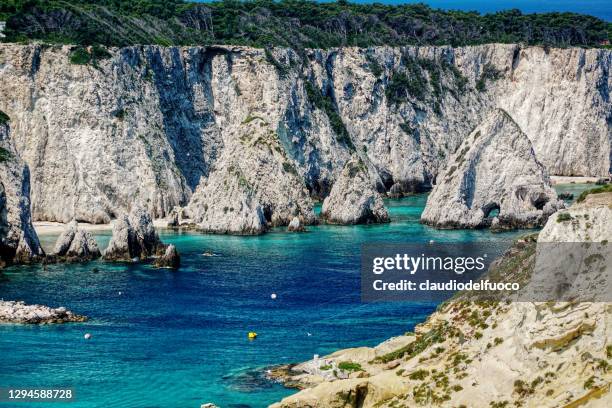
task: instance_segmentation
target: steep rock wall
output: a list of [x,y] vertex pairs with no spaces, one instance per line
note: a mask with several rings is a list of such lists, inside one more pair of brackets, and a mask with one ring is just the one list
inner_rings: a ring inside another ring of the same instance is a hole
[[[355,149],[368,155],[389,193],[398,194],[430,188],[442,165],[486,114],[497,107],[505,108],[532,141],[537,156],[551,174],[576,175],[604,175],[610,170],[612,106],[609,97],[612,51],[594,49],[549,49],[495,44],[472,47],[424,47],[312,50],[299,53],[286,49],[262,50],[239,47],[132,47],[109,50],[111,57],[89,65],[70,64],[70,47],[2,44],[0,50],[0,108],[11,116],[16,147],[32,171],[32,213],[35,220],[107,222],[136,203],[145,206],[154,217],[164,217],[175,205],[186,205],[202,178],[206,179],[218,158],[270,161],[263,168],[283,168],[264,180],[255,172],[247,176],[260,180],[262,196],[276,209],[287,205],[272,186],[287,174],[297,174],[298,182],[288,182],[295,189],[306,187],[313,198],[325,198],[342,168]],[[262,156],[262,144],[254,142],[263,135],[270,139],[262,141],[276,153]],[[282,216],[282,224],[291,218]]]

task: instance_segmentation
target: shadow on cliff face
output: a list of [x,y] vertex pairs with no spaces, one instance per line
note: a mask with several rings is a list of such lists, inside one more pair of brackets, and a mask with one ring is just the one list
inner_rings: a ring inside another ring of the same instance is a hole
[[163,118],[164,132],[173,150],[175,163],[192,191],[198,184],[202,176],[207,176],[211,165],[217,154],[218,148],[222,143],[215,124],[215,119],[212,110],[213,99],[211,87],[211,62],[214,55],[201,48],[190,48],[182,58],[180,48],[169,48],[162,51],[168,55],[162,55],[159,48],[151,48],[147,55],[148,63],[154,74],[154,82],[159,94],[159,104]]

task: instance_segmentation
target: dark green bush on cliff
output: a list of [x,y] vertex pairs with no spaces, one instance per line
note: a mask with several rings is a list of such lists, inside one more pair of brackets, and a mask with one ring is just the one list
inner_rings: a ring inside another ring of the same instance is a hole
[[118,46],[142,44],[180,45],[203,44],[233,44],[259,47],[278,46],[296,48],[326,48],[339,46],[414,45],[469,45],[495,42],[510,43],[540,44],[548,46],[599,46],[611,38],[612,24],[590,16],[568,13],[523,14],[517,10],[510,10],[484,15],[474,12],[437,10],[422,4],[391,5],[375,4],[353,4],[345,1],[322,3],[299,0],[255,0],[244,2],[233,0],[195,3],[173,0],[4,0],[0,2],[0,20],[7,20],[7,41],[35,39],[84,45],[99,44]]
[[10,121],[10,117],[5,113],[2,111],[0,111],[0,125],[3,125],[9,122]]
[[354,151],[354,146],[347,130],[342,120],[332,99],[329,95],[325,95],[313,84],[309,81],[305,81],[305,88],[308,99],[315,107],[326,113],[333,131],[336,135],[336,139]]

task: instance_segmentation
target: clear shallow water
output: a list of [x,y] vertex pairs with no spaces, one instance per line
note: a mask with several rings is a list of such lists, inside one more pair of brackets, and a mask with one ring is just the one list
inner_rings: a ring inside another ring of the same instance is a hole
[[[0,298],[67,307],[92,318],[88,323],[45,326],[0,326],[0,386],[73,386],[79,400],[67,407],[198,407],[205,402],[213,402],[222,407],[262,407],[294,392],[262,380],[261,369],[267,365],[300,361],[341,348],[374,344],[412,329],[435,309],[435,305],[408,303],[360,304],[359,245],[366,242],[427,242],[431,239],[441,242],[496,241],[502,251],[520,232],[494,234],[487,231],[438,231],[417,223],[427,195],[418,195],[388,202],[393,223],[379,226],[318,226],[303,234],[289,234],[280,229],[259,237],[238,237],[162,232],[162,240],[177,245],[182,257],[182,268],[177,272],[153,269],[147,266],[101,263],[12,268],[0,276]],[[43,246],[53,246],[56,236],[42,236]],[[252,329],[260,334],[256,341],[248,341],[245,334]],[[101,245],[106,246],[110,233],[96,235]],[[89,342],[82,338],[87,331],[94,336]],[[203,256],[204,251],[212,251],[219,256]],[[270,298],[271,292],[279,295],[275,301]]]

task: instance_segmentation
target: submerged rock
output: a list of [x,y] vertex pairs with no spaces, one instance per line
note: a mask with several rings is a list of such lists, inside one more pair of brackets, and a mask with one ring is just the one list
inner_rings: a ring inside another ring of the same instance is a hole
[[531,142],[514,121],[504,110],[497,109],[488,116],[486,120],[471,133],[453,155],[444,172],[439,175],[437,183],[428,198],[426,207],[421,217],[422,222],[440,228],[477,228],[490,227],[498,229],[519,228],[529,228],[543,225],[551,214],[564,206],[563,202],[558,199],[546,171],[535,155]]
[[334,184],[328,197],[324,200],[321,213],[321,217],[329,223],[349,225],[354,224],[385,223],[390,221],[388,213],[382,198],[376,189],[376,180],[370,173],[367,166],[362,159],[355,155],[347,162],[338,178]]
[[18,155],[10,138],[10,130],[8,124],[0,124],[0,266],[15,263],[28,263],[40,260],[45,255],[32,224],[30,208],[30,176],[29,169]]
[[165,251],[163,255],[159,256],[155,261],[155,266],[162,268],[178,268],[180,265],[180,257],[176,248],[173,244],[167,246]]
[[68,224],[57,240],[52,255],[61,259],[69,261],[85,261],[99,258],[101,255],[98,245],[92,235],[87,231],[80,229],[75,219]]
[[57,308],[51,308],[47,306],[39,305],[27,305],[23,302],[15,301],[4,301],[0,300],[0,323],[40,324],[75,322],[82,322],[88,319],[85,316],[77,315],[63,307]]
[[147,211],[141,207],[137,206],[132,209],[129,215],[124,214],[115,221],[112,231],[112,237],[106,250],[103,257],[107,260],[120,261],[130,261],[134,259],[144,260],[156,256],[160,256],[164,254],[166,246],[162,243],[156,231],[155,231],[151,217]]
[[294,217],[291,221],[288,226],[288,231],[291,232],[305,232],[306,230],[302,222],[299,217]]

